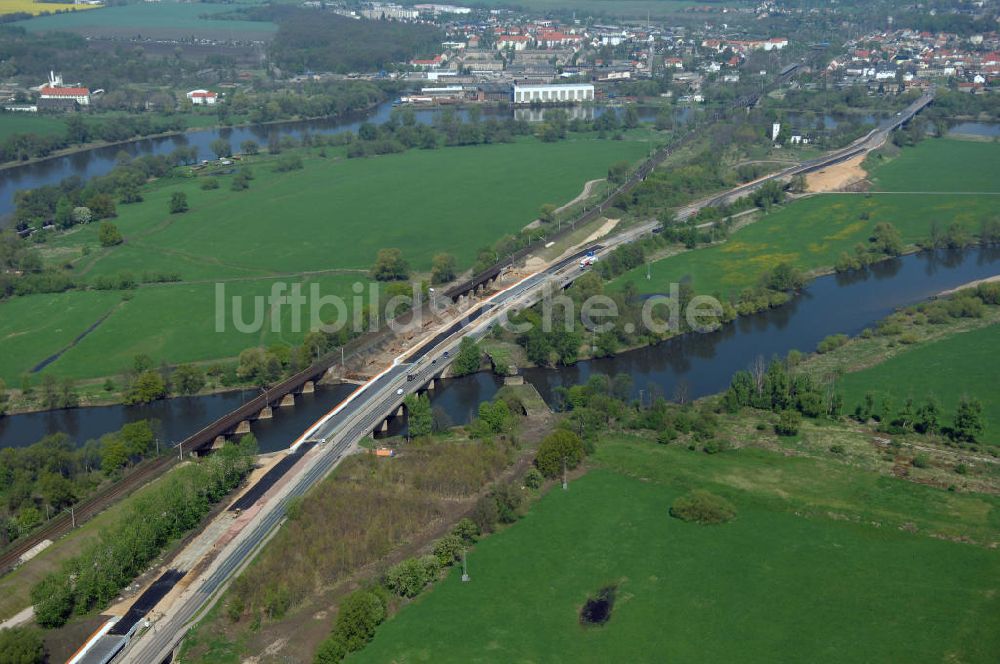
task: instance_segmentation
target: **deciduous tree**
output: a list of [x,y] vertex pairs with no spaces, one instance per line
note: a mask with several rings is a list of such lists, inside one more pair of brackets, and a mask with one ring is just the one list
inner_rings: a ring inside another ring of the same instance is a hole
[[434,256],[432,266],[431,279],[432,283],[436,284],[445,283],[453,280],[456,275],[456,259],[451,253],[440,253]]
[[380,281],[406,280],[409,275],[409,265],[402,256],[402,252],[398,249],[394,248],[389,248],[385,249],[380,249],[377,254],[376,261],[371,271],[373,278]]
[[568,469],[573,469],[582,461],[585,452],[581,439],[574,432],[563,430],[558,430],[545,437],[539,446],[535,460],[535,464],[539,471],[546,477],[552,478],[557,476],[562,472],[564,458]]

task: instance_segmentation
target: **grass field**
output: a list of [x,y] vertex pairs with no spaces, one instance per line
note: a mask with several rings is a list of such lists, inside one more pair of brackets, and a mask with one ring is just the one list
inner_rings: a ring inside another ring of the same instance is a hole
[[986,422],[985,442],[1000,443],[1000,392],[995,381],[1000,374],[1000,357],[996,354],[1000,344],[1000,325],[995,324],[905,350],[884,362],[858,372],[846,374],[839,382],[849,412],[857,404],[862,402],[866,391],[890,395],[897,407],[910,397],[919,405],[929,395],[936,396],[946,415],[942,424],[948,425],[962,395],[978,398],[983,403]]
[[31,133],[41,135],[57,135],[65,133],[66,124],[62,119],[55,117],[38,115],[34,113],[18,112],[0,113],[0,140],[4,140],[15,134]]
[[[273,174],[271,165],[258,161],[249,191],[231,192],[227,175],[218,190],[202,191],[199,179],[162,181],[145,189],[143,203],[119,206],[118,224],[127,243],[110,249],[99,248],[96,223],[56,237],[45,246],[46,259],[55,264],[76,260],[74,274],[84,281],[129,270],[136,277],[146,272],[180,273],[183,282],[143,286],[123,302],[121,293],[87,291],[22,297],[0,304],[0,377],[15,386],[21,374],[58,352],[110,310],[111,315],[48,368],[52,372],[77,378],[99,377],[123,371],[138,352],[172,364],[229,357],[252,345],[300,342],[309,320],[305,317],[302,330],[292,331],[289,308],[283,310],[281,331],[269,328],[259,334],[243,334],[230,323],[224,333],[215,332],[216,280],[226,279],[227,296],[244,295],[245,321],[253,318],[252,295],[267,296],[275,280],[300,283],[307,296],[312,282],[320,283],[321,295],[337,295],[350,302],[354,282],[368,282],[367,271],[381,247],[400,247],[415,270],[428,271],[433,255],[444,250],[456,254],[460,269],[470,268],[479,247],[490,245],[506,233],[515,233],[534,218],[543,202],[565,202],[578,194],[585,181],[605,175],[608,165],[620,159],[639,159],[649,151],[646,142],[580,139],[547,145],[531,139],[513,144],[423,151],[359,160],[307,157],[304,170]],[[187,193],[191,209],[184,215],[168,214],[168,199],[178,189]],[[88,256],[80,256],[84,245],[94,249]]]
[[88,5],[76,5],[72,3],[48,3],[36,2],[33,0],[0,0],[0,15],[16,13],[28,13],[36,15],[43,12],[50,12],[71,10],[76,11],[81,10],[92,9],[95,7]]
[[823,194],[792,202],[733,234],[725,243],[683,253],[652,263],[651,279],[647,281],[645,265],[617,278],[613,286],[620,287],[627,281],[633,281],[642,293],[667,292],[670,282],[690,281],[697,292],[729,294],[756,283],[762,274],[782,262],[790,262],[805,271],[831,268],[842,251],[852,252],[857,243],[867,241],[876,223],[887,220],[899,229],[905,244],[926,238],[934,221],[946,228],[953,221],[961,222],[971,231],[976,231],[982,219],[994,215],[1000,197],[924,193],[929,192],[1000,192],[1000,181],[993,175],[1000,166],[1000,144],[946,140],[928,140],[873,169],[875,191],[915,193],[859,195]]
[[1000,192],[1000,178],[995,177],[1000,170],[1000,145],[988,142],[967,141],[954,139],[923,140],[914,147],[903,150],[899,155],[884,165],[877,165],[872,169],[871,178],[875,190],[924,192],[935,191]]
[[[578,195],[585,181],[605,175],[608,165],[620,159],[635,160],[647,154],[648,144],[637,141],[575,140],[545,145],[532,139],[511,144],[432,150],[413,150],[397,155],[358,160],[307,158],[304,170],[273,174],[271,165],[258,166],[250,191],[231,192],[225,177],[219,190],[201,191],[200,180],[174,181],[151,189],[142,204],[120,207],[117,223],[127,243],[108,252],[97,252],[79,265],[79,271],[89,276],[135,269],[180,271],[185,279],[244,276],[343,268],[367,270],[381,247],[400,247],[415,270],[429,270],[434,254],[447,250],[455,255],[461,270],[471,266],[479,248],[493,244],[504,233],[515,233],[534,218],[545,202],[562,203]],[[56,247],[96,244],[96,228],[85,228],[52,244]],[[174,191],[185,191],[192,209],[184,215],[169,215],[168,202]]]
[[[900,231],[904,243],[912,243],[927,237],[934,221],[961,220],[971,229],[977,228],[981,218],[991,214],[1000,200],[973,197],[921,194],[887,194],[869,197],[828,194],[815,196],[793,202],[765,216],[760,220],[736,232],[724,243],[683,253],[652,263],[650,280],[646,280],[646,267],[642,266],[620,276],[612,284],[618,288],[631,279],[642,293],[668,292],[670,283],[690,281],[697,292],[709,294],[732,294],[757,283],[763,274],[781,262],[790,262],[805,271],[832,267],[842,251],[852,253],[856,244],[867,241],[875,225],[882,221],[889,221]],[[868,219],[861,219],[862,213],[868,213]]]
[[[237,330],[229,313],[224,331],[216,332],[216,288],[214,283],[180,284],[144,286],[125,301],[120,292],[92,291],[20,297],[0,305],[4,316],[0,318],[0,375],[12,386],[18,385],[21,376],[41,361],[65,348],[79,335],[109,312],[109,316],[77,344],[69,349],[46,369],[60,376],[87,378],[116,374],[128,369],[135,354],[146,353],[158,362],[179,363],[233,357],[245,348],[276,343],[297,344],[308,329],[311,312],[308,305],[303,307],[302,329],[292,330],[291,308],[283,307],[279,325],[272,326],[268,311],[261,332],[245,333]],[[242,319],[248,323],[254,319],[254,296],[268,297],[275,280],[255,280],[226,283],[224,306],[231,312],[232,296],[242,296]],[[312,283],[318,283],[321,295],[338,295],[350,304],[357,275],[318,275],[286,280],[303,284],[302,291],[308,297]],[[320,311],[326,321],[336,314],[333,307]]]
[[[601,441],[596,461],[600,468],[571,483],[569,491],[551,490],[521,522],[477,545],[467,558],[472,581],[463,584],[457,571],[382,626],[357,661],[622,661],[747,662],[940,661],[991,662],[1000,645],[1000,598],[997,594],[1000,554],[993,550],[899,531],[900,520],[997,535],[996,498],[952,494],[834,464],[749,450],[712,456],[626,439]],[[737,508],[737,518],[727,525],[707,527],[679,522],[666,514],[672,499],[693,487],[703,487],[727,497]],[[602,627],[582,628],[577,615],[586,598],[608,584],[619,584],[611,620]]]
[[[51,15],[22,21],[15,23],[33,32],[59,30],[76,32],[86,36],[103,37],[119,37],[140,34],[144,37],[164,38],[177,37],[267,39],[277,29],[273,23],[241,20],[214,20],[203,17],[209,14],[217,14],[232,11],[236,8],[232,4],[183,3],[172,0],[165,0],[155,3],[143,3],[101,8],[94,12]],[[36,5],[44,7],[55,5]]]

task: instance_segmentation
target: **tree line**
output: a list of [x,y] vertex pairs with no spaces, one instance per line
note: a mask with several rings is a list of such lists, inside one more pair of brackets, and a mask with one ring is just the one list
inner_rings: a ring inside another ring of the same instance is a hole
[[62,626],[72,614],[83,615],[105,606],[158,556],[166,545],[196,527],[213,506],[238,486],[254,467],[257,444],[252,435],[246,435],[237,442],[229,443],[208,457],[178,468],[131,500],[121,519],[101,532],[100,539],[86,546],[80,554],[65,562],[60,570],[48,574],[31,589],[36,621],[43,627],[50,628]]
[[0,449],[0,547],[28,533],[47,519],[57,515],[108,482],[120,477],[123,471],[155,453],[157,421],[140,420],[126,425],[120,430],[103,435],[100,439],[87,441],[79,447],[65,432],[53,434],[25,447],[7,447]]

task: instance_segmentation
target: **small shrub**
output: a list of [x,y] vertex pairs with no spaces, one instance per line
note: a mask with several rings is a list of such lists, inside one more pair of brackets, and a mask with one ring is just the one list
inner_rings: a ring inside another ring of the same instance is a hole
[[437,556],[432,555],[404,560],[390,568],[386,576],[386,586],[389,590],[402,597],[415,597],[427,584],[435,579],[440,569],[441,564]]
[[774,426],[775,431],[778,435],[785,436],[794,436],[798,433],[801,422],[801,416],[797,411],[791,410],[785,410],[780,414],[778,422]]
[[912,460],[912,465],[917,468],[926,468],[930,465],[930,461],[929,456],[925,453],[918,453]]
[[220,186],[218,179],[214,178],[207,178],[202,182],[200,186],[202,190],[211,190],[218,189]]
[[469,518],[462,518],[451,532],[458,536],[469,546],[478,540],[481,530],[473,520]]
[[836,349],[846,344],[848,340],[847,334],[835,334],[825,337],[818,345],[817,350],[820,354],[824,354]]
[[435,542],[434,549],[434,554],[438,559],[442,566],[448,566],[461,559],[462,553],[465,549],[465,543],[461,537],[451,532]]
[[540,488],[544,479],[540,472],[535,468],[530,468],[525,475],[524,480],[524,484],[527,488],[536,489]]
[[968,467],[964,464],[960,463],[955,466],[954,471],[957,474],[962,475],[966,475],[968,472]]
[[666,428],[657,434],[657,443],[664,445],[669,444],[677,439],[678,435],[676,431],[672,428]]
[[829,451],[834,454],[842,455],[845,454],[845,449],[842,445],[838,444],[834,444],[829,447]]
[[688,522],[697,523],[703,525],[711,525],[725,523],[735,517],[735,509],[733,505],[723,498],[702,490],[695,490],[676,499],[670,508],[669,512],[672,517]]
[[712,440],[705,443],[702,449],[706,454],[714,454],[726,451],[730,446],[729,442],[724,440]]

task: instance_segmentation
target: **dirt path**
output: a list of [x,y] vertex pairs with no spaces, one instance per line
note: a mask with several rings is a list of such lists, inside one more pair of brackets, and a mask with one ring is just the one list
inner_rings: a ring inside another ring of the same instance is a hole
[[[563,205],[555,209],[553,214],[559,214],[575,204],[585,199],[591,195],[595,186],[600,183],[604,182],[604,179],[596,179],[586,182],[580,194]],[[525,230],[537,228],[541,226],[542,222],[540,219],[536,219],[524,227]]]
[[602,226],[587,237],[583,244],[587,244],[607,235],[615,228],[620,221],[620,219],[608,219]]
[[850,185],[860,182],[866,178],[867,174],[861,166],[867,154],[862,154],[853,158],[806,175],[807,191],[816,193],[840,190]]
[[582,191],[579,195],[565,204],[559,207],[555,211],[556,214],[560,213],[567,209],[576,203],[583,200],[591,195],[594,187],[598,184],[604,182],[603,178],[599,179],[596,179],[586,182]]

